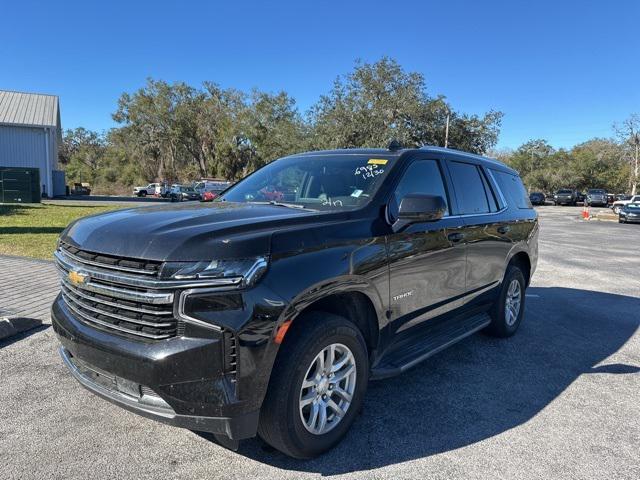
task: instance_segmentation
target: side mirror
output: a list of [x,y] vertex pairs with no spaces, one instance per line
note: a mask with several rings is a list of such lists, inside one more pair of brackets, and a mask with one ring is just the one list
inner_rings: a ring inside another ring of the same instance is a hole
[[445,214],[447,209],[445,201],[441,196],[421,194],[407,194],[401,200],[398,213],[398,218],[393,225],[394,230],[397,231],[412,223],[432,222],[441,219]]

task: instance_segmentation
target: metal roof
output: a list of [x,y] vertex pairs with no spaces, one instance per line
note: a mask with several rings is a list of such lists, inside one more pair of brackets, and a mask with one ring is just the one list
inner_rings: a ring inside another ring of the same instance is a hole
[[44,94],[26,93],[0,90],[0,125],[12,125],[46,127],[53,127],[60,128],[59,99],[57,96]]

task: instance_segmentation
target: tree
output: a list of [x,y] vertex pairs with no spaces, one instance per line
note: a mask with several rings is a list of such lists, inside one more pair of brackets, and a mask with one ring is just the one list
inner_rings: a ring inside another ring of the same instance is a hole
[[68,130],[64,133],[62,144],[59,149],[59,161],[64,167],[67,173],[67,177],[74,182],[94,182],[101,168],[107,147],[106,141],[103,135],[80,127],[72,130]]
[[640,115],[636,114],[632,114],[620,124],[613,125],[621,144],[624,148],[625,156],[628,160],[631,166],[629,174],[629,180],[628,185],[632,195],[634,195],[638,192],[639,170],[640,131]]
[[337,78],[331,91],[321,97],[317,104],[312,107],[308,119],[312,129],[312,148],[384,147],[393,137],[406,147],[419,147],[425,145],[443,145],[447,113],[451,117],[448,146],[482,154],[496,143],[502,114],[492,111],[481,117],[475,115],[459,114],[452,109],[443,96],[432,97],[427,94],[424,77],[420,73],[404,71],[395,60],[385,57],[373,64],[357,62],[353,72]]

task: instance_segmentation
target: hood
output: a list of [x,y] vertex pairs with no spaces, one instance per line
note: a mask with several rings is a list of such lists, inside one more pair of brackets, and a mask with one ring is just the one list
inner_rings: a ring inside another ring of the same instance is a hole
[[344,212],[337,214],[276,206],[226,202],[220,203],[152,206],[134,208],[104,213],[80,219],[70,225],[61,236],[62,240],[84,250],[125,257],[164,261],[196,261],[209,259],[240,258],[270,254],[270,235],[276,230],[284,227],[312,222],[316,225],[324,220],[335,221],[337,216],[345,216]]

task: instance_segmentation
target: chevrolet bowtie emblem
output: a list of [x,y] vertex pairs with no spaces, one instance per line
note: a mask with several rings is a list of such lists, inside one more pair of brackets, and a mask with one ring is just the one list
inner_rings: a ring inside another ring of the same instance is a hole
[[79,285],[87,283],[89,279],[88,275],[84,273],[76,271],[70,271],[68,274],[68,278],[70,282],[74,285]]

